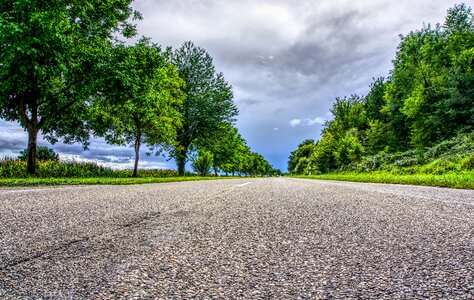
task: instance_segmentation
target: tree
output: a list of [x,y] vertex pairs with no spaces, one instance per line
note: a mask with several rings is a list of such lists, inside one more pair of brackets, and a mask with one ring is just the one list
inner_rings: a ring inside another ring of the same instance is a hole
[[323,133],[330,132],[337,139],[343,138],[348,130],[355,128],[359,130],[364,130],[367,124],[366,121],[366,112],[364,108],[363,101],[358,95],[351,95],[350,97],[338,98],[337,97],[330,111],[334,117],[332,120],[325,122]]
[[320,173],[328,173],[336,167],[335,158],[335,154],[337,146],[337,141],[334,137],[330,132],[324,132],[321,140],[316,143],[314,150],[308,164],[311,168],[311,170]]
[[453,136],[462,131],[470,130],[474,124],[472,94],[473,90],[472,62],[474,42],[474,19],[470,9],[461,4],[449,10],[444,26],[426,26],[403,37],[398,49],[391,80],[386,92],[386,105],[390,123],[392,140],[399,142],[405,140],[398,149],[405,150],[413,146],[420,150]]
[[176,127],[180,126],[180,116],[177,110],[182,103],[182,90],[184,83],[179,76],[175,67],[169,63],[158,45],[151,43],[149,39],[143,37],[137,44],[130,46],[119,44],[111,48],[110,61],[107,65],[105,80],[102,84],[99,99],[94,105],[95,129],[97,135],[105,137],[106,141],[112,144],[124,144],[133,145],[135,152],[135,159],[133,177],[137,177],[140,147],[143,143],[153,148],[158,145],[168,144],[173,141],[176,135]]
[[[0,117],[6,120],[19,122],[28,132],[28,173],[35,174],[36,147],[37,135],[41,131],[52,144],[62,137],[66,143],[77,141],[83,143],[86,148],[89,135],[85,119],[96,79],[96,67],[100,61],[103,48],[109,44],[112,37],[120,33],[127,37],[134,35],[135,28],[127,21],[133,12],[130,4],[133,0],[112,0],[108,1],[94,0],[47,1],[37,0],[13,0],[0,3]],[[135,12],[134,17],[141,17]]]
[[230,124],[224,123],[219,131],[222,133],[217,136],[210,137],[200,143],[202,147],[212,153],[213,157],[213,167],[215,175],[218,176],[221,170],[228,170],[225,172],[232,172],[232,169],[235,170],[234,165],[238,163],[238,153],[239,149],[244,143],[243,139],[236,128]]
[[[47,160],[55,161],[59,161],[59,155],[52,149],[45,146],[38,146],[37,148],[36,155],[36,159],[40,161],[49,161]],[[24,161],[27,160],[28,156],[28,147],[20,152],[20,156],[17,158]]]
[[303,174],[304,170],[306,169],[309,157],[312,155],[314,148],[315,144],[313,139],[307,139],[301,143],[295,151],[291,152],[288,163],[288,172],[291,174]]
[[245,166],[243,171],[248,174],[252,176],[258,176],[269,175],[272,173],[273,167],[265,159],[261,154],[255,152],[249,151],[246,156],[247,162]]
[[343,167],[353,162],[360,160],[364,151],[364,149],[359,139],[359,134],[356,128],[352,128],[346,132],[345,137],[340,140],[334,153],[335,158],[336,162],[339,167]]
[[231,87],[225,80],[222,73],[216,73],[211,56],[203,49],[194,45],[192,42],[185,42],[183,46],[175,51],[171,60],[173,64],[177,67],[179,74],[184,80],[186,84],[183,105],[179,110],[181,115],[182,126],[177,129],[176,144],[171,148],[170,155],[176,159],[179,175],[184,175],[187,156],[190,148],[195,147],[198,141],[203,141],[214,136],[219,136],[223,124],[232,124],[238,111],[233,101],[233,95]]
[[236,139],[234,147],[232,148],[233,154],[227,162],[223,164],[223,168],[227,174],[230,172],[234,177],[236,172],[242,174],[246,164],[247,164],[247,156],[249,152],[250,154],[250,149],[243,138],[238,133],[237,136],[231,137]]
[[385,78],[381,77],[373,80],[373,84],[372,82],[370,86],[370,91],[363,101],[363,105],[367,114],[367,118],[373,121],[378,120],[382,120],[383,116],[381,112],[384,103],[385,85]]
[[196,157],[192,159],[192,167],[194,171],[198,173],[202,176],[208,176],[212,165],[213,158],[212,153],[202,149],[201,148],[198,152]]

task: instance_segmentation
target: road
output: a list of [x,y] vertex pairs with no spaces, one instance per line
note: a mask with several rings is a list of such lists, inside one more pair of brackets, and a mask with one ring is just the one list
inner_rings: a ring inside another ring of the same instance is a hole
[[180,299],[184,298],[213,299],[331,299],[352,298],[375,299],[413,299],[419,298],[474,299],[474,191],[439,188],[308,180],[285,178],[265,178],[122,186],[91,186],[0,189],[0,299]]

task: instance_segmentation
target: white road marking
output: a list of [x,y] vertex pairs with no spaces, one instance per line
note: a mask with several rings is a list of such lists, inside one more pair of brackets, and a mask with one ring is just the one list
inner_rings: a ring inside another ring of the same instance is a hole
[[245,186],[251,184],[251,182],[248,182],[234,186],[236,187],[240,187]]

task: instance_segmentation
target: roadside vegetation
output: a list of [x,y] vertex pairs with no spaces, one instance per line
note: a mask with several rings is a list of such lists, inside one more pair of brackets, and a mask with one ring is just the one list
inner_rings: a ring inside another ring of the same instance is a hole
[[[130,184],[153,183],[180,181],[232,178],[246,176],[260,176],[277,175],[280,173],[271,173],[272,167],[260,156],[249,156],[248,159],[243,159],[244,164],[236,171],[232,173],[228,172],[222,177],[220,173],[212,174],[214,160],[212,156],[208,151],[206,155],[200,154],[193,158],[192,166],[195,172],[185,172],[182,177],[177,170],[153,169],[149,169],[141,170],[139,174],[134,174],[134,170],[115,170],[94,162],[61,161],[54,150],[46,147],[40,146],[37,152],[36,173],[32,175],[28,173],[28,166],[25,155],[21,155],[16,158],[6,158],[0,159],[0,186],[43,185],[78,184]],[[26,153],[26,148],[22,153]]]
[[406,183],[473,188],[474,175],[474,17],[470,7],[460,3],[449,10],[443,25],[427,26],[402,37],[389,77],[375,79],[367,96],[354,95],[336,99],[331,109],[332,118],[324,124],[320,141],[309,140],[303,141],[289,157],[288,170],[291,175],[305,175],[320,178],[361,181]]
[[[132,147],[135,151],[135,163],[131,176],[139,177],[142,172],[147,176],[147,172],[138,170],[140,148],[146,146],[150,154],[165,155],[176,160],[178,176],[186,176],[186,164],[191,158],[195,170],[206,176],[211,167],[215,175],[222,173],[233,174],[267,175],[278,173],[262,156],[252,151],[234,125],[238,112],[234,102],[232,88],[221,73],[215,70],[212,57],[202,48],[189,41],[176,49],[162,47],[146,37],[138,38],[134,44],[129,39],[137,35],[136,24],[143,16],[132,8],[132,0],[48,1],[15,1],[0,3],[0,118],[19,123],[28,133],[27,149],[21,155],[27,162],[4,159],[0,164],[0,178],[33,176],[40,177],[116,176],[117,172],[95,165],[59,162],[57,158],[47,162],[39,162],[41,151],[37,146],[38,133],[50,142],[79,143],[87,150],[91,137],[103,138],[110,144]],[[199,164],[204,158],[206,154],[206,165]]]
[[424,174],[418,174],[406,175],[394,174],[387,172],[372,172],[366,173],[344,172],[338,172],[340,173],[335,173],[315,175],[298,175],[293,177],[300,178],[344,181],[359,182],[382,183],[417,185],[440,187],[445,187],[463,189],[474,189],[474,172],[448,173],[442,175]]

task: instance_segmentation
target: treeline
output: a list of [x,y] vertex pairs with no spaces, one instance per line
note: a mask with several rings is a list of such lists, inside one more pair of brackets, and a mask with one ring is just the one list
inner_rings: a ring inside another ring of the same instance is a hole
[[[393,61],[393,67],[388,78],[378,78],[371,84],[369,93],[364,97],[356,95],[336,99],[331,109],[333,118],[325,123],[320,141],[307,140],[300,144],[296,150],[291,153],[288,163],[288,171],[293,174],[313,174],[352,169],[360,170],[355,166],[363,161],[393,162],[398,157],[409,157],[415,162],[421,162],[428,156],[440,149],[457,142],[462,142],[467,145],[461,149],[472,151],[473,132],[474,124],[474,19],[471,9],[462,3],[449,9],[444,25],[428,26],[401,37],[396,57]],[[468,152],[464,160],[472,163],[462,162],[470,169],[474,164],[474,152]]]
[[[212,158],[211,164],[217,174],[221,170],[234,173],[258,175],[270,174],[274,171],[264,158],[250,151],[234,125],[238,111],[233,101],[232,88],[223,75],[215,70],[212,57],[203,49],[187,41],[179,49],[164,48],[143,37],[131,46],[120,41],[119,37],[130,38],[136,35],[134,21],[142,19],[140,13],[132,9],[130,0],[47,1],[34,0],[30,1],[9,1],[0,3],[0,117],[8,121],[17,121],[28,133],[27,165],[29,174],[34,174],[36,166],[36,144],[39,131],[53,144],[61,140],[66,143],[80,142],[88,149],[90,136],[103,137],[110,144],[134,146],[135,152],[135,162],[133,175],[137,176],[140,149],[144,145],[154,154],[167,153],[176,160],[179,175],[184,175],[187,160],[196,153],[210,153]],[[259,167],[244,167],[243,161],[254,161]]]

